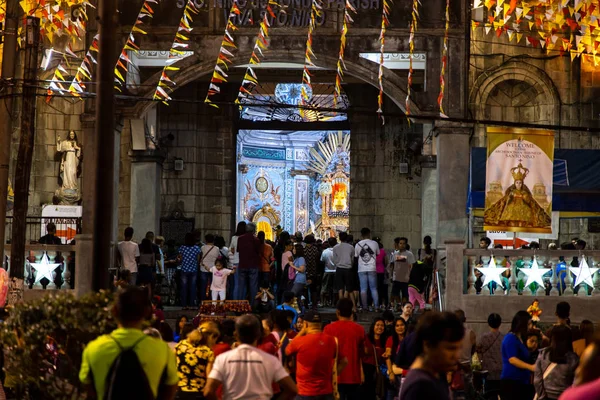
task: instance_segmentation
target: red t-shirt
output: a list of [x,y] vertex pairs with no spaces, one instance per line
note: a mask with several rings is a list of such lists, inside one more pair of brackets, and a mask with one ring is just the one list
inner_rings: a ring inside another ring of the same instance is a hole
[[363,327],[358,324],[351,321],[338,321],[325,326],[324,333],[337,337],[339,344],[339,352],[347,358],[348,362],[348,366],[342,370],[338,377],[338,383],[343,384],[361,384],[361,359],[364,353],[365,343],[365,331]]
[[[385,352],[384,344],[381,338],[372,343],[367,336],[365,344],[367,352],[368,353],[364,355],[363,360],[364,363],[372,365],[376,365],[376,360],[380,364],[386,363],[382,356]],[[375,349],[376,353],[373,353]]]
[[290,342],[286,348],[286,353],[288,356],[296,354],[296,377],[298,389],[299,396],[318,396],[332,394],[333,392],[332,380],[333,372],[333,365],[336,353],[336,343],[335,338],[324,333],[316,333],[294,339]]
[[215,359],[218,355],[219,355],[231,350],[231,346],[229,344],[225,343],[217,343],[219,344],[215,344],[212,349],[214,354]]

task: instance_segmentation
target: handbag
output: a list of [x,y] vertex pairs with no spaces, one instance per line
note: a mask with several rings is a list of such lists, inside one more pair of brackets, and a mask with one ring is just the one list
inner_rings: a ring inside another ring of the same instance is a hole
[[536,393],[534,400],[543,400],[547,399],[547,394],[545,388],[544,381],[552,371],[557,365],[556,363],[550,363],[544,372],[542,378],[541,382],[542,386],[542,395],[540,396]]
[[380,399],[385,399],[386,393],[386,385],[385,380],[386,380],[385,376],[381,373],[378,360],[375,346],[373,345],[374,354],[376,366],[375,387],[375,392],[376,396]]

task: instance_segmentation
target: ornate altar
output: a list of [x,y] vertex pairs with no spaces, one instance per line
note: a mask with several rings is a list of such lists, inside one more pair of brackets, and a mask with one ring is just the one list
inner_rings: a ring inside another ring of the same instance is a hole
[[310,228],[316,236],[324,240],[333,236],[337,236],[338,232],[347,231],[349,226],[349,201],[350,179],[349,169],[350,135],[338,132],[329,135],[324,143],[320,142],[318,146],[319,152],[315,149],[311,150],[312,159],[309,168],[318,173],[316,184],[318,185],[315,195],[315,205],[320,207],[320,217]]

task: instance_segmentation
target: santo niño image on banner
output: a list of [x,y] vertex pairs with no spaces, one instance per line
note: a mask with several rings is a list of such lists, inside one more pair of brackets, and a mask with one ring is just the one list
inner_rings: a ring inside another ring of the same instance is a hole
[[552,233],[552,198],[553,178],[554,132],[546,130],[511,128],[487,128],[487,164],[485,198],[484,227],[485,231],[499,231],[545,233]]

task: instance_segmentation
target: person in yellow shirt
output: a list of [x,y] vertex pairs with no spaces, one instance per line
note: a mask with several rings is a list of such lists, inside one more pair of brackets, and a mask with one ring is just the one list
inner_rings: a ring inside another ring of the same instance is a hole
[[[89,343],[83,352],[81,368],[79,374],[80,381],[87,386],[90,393],[95,394],[94,398],[105,398],[106,386],[113,364],[119,355],[126,350],[133,349],[146,376],[148,384],[154,399],[171,400],[175,398],[178,380],[176,357],[173,351],[168,347],[167,343],[144,334],[142,328],[144,321],[150,318],[152,308],[146,290],[134,287],[129,287],[119,294],[116,302],[113,306],[112,312],[118,324],[118,328],[108,335],[101,336]],[[131,388],[142,392],[145,388]]]

